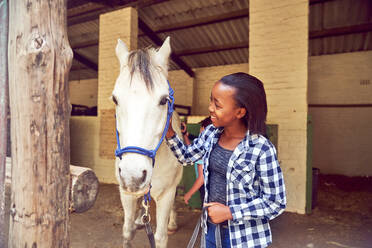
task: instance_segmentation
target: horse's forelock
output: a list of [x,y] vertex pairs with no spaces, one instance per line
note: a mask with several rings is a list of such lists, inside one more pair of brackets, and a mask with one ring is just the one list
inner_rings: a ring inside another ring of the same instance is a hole
[[128,61],[128,65],[130,69],[131,79],[133,78],[133,74],[137,71],[138,71],[141,77],[145,82],[148,89],[152,89],[154,85],[152,77],[151,68],[151,58],[150,56],[153,51],[153,48],[144,48],[146,49],[141,49],[133,51],[129,54]]

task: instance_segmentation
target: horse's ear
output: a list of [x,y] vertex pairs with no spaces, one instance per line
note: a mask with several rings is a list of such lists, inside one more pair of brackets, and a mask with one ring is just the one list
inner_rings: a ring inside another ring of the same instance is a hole
[[124,42],[120,39],[118,39],[118,42],[116,48],[116,53],[117,57],[119,60],[120,64],[120,68],[126,65],[127,61],[128,53],[129,55],[128,49]]
[[168,68],[168,64],[169,58],[171,52],[170,41],[170,37],[168,36],[161,47],[159,49],[156,54],[156,59],[159,65],[163,67],[167,72]]

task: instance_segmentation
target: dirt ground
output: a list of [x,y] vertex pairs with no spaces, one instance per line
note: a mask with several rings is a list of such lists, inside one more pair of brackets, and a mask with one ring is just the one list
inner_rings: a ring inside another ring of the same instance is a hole
[[[327,176],[321,175],[319,180],[318,203],[311,215],[303,215],[288,213],[283,214],[271,222],[273,237],[273,244],[269,247],[278,248],[321,248],[325,247],[336,248],[372,248],[372,178],[350,178],[342,176]],[[122,248],[122,235],[123,213],[116,185],[101,184],[99,194],[95,205],[85,213],[75,213],[71,215],[71,248]],[[192,210],[183,203],[181,195],[177,200],[178,223],[179,227],[177,232],[169,237],[168,247],[186,247],[200,212],[199,210]],[[149,247],[148,241],[144,229],[137,231],[132,247],[138,248]],[[155,206],[151,206],[154,211]]]

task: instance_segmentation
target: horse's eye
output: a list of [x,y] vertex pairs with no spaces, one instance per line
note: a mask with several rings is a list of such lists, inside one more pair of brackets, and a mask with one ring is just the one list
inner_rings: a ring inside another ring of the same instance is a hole
[[166,98],[168,97],[162,97],[162,99],[161,99],[159,104],[161,105],[165,105],[168,99]]
[[112,96],[112,99],[115,105],[119,105],[118,104],[117,100],[115,96]]

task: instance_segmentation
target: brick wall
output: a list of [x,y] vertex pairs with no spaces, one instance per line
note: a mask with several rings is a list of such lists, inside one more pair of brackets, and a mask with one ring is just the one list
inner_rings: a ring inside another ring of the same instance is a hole
[[119,72],[119,63],[115,51],[118,38],[119,38],[125,43],[129,50],[137,49],[138,22],[136,9],[132,8],[126,8],[100,15],[99,32],[99,50],[98,87],[98,109],[100,110],[113,109],[113,105],[109,98],[112,92],[117,77]]
[[98,79],[85,79],[87,80],[70,81],[69,83],[70,103],[73,104],[84,105],[90,107],[97,106]]
[[115,115],[114,105],[110,99],[115,83],[119,73],[119,62],[115,52],[116,45],[119,37],[124,42],[129,50],[133,50],[137,49],[138,28],[138,23],[137,10],[133,8],[125,8],[119,10],[100,15],[99,31],[99,56],[98,79],[98,114],[100,122],[100,147],[99,151],[102,158],[112,158],[113,152],[116,146],[115,129]]
[[268,105],[268,122],[279,124],[278,147],[279,159],[284,173],[287,192],[288,205],[286,210],[301,213],[305,213],[306,197],[306,167],[307,118],[308,44],[308,20],[309,4],[307,0],[294,0],[272,1],[266,0],[250,0],[249,49],[249,72],[263,81],[267,95]]
[[192,106],[194,83],[194,79],[188,76],[189,75],[182,70],[177,70],[175,71],[169,71],[168,77],[169,83],[170,81],[171,86],[175,92],[174,94],[175,98],[175,103],[180,105],[191,106]]

